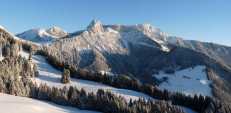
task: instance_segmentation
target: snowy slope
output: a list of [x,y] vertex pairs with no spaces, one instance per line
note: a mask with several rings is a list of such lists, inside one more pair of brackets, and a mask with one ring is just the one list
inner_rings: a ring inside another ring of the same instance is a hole
[[[80,89],[82,88],[86,90],[88,92],[95,92],[99,89],[103,89],[107,91],[111,91],[112,93],[123,97],[128,101],[131,99],[134,100],[136,100],[140,98],[149,99],[151,99],[156,100],[147,95],[142,93],[130,90],[124,89],[120,89],[109,86],[99,83],[91,81],[78,79],[71,78],[71,83],[67,84],[63,84],[60,82],[61,76],[61,72],[52,67],[51,65],[47,63],[44,57],[39,55],[35,55],[31,57],[33,58],[33,60],[38,66],[39,76],[34,79],[32,79],[38,83],[38,84],[43,83],[45,83],[50,86],[57,87],[61,88],[65,86],[75,86]],[[28,58],[29,54],[23,51],[20,52],[20,53],[22,57]],[[196,112],[184,107],[182,107],[186,112],[187,113],[196,113]]]
[[35,79],[37,83],[46,83],[50,86],[57,87],[71,86],[75,86],[80,89],[83,88],[88,92],[95,92],[99,89],[109,90],[110,91],[115,94],[117,94],[124,97],[128,100],[132,99],[145,98],[147,99],[150,98],[150,97],[144,94],[134,91],[122,89],[119,89],[115,88],[105,85],[95,82],[84,80],[76,79],[72,78],[70,84],[63,84],[60,82],[61,76],[62,73],[59,71],[55,69],[45,61],[45,59],[41,56],[35,56],[33,57],[34,61],[38,64],[39,73],[39,77]]
[[[73,78],[71,79],[71,83],[67,84],[64,84],[60,82],[62,72],[59,71],[54,68],[49,64],[47,63],[45,58],[44,57],[39,55],[35,55],[34,57],[33,55],[33,62],[35,62],[38,66],[39,76],[35,78],[35,80],[38,84],[43,83],[45,83],[49,85],[50,86],[57,87],[61,88],[65,86],[75,86],[80,89],[83,88],[88,92],[97,92],[98,89],[103,89],[109,91],[117,95],[123,96],[128,102],[131,98],[132,99],[136,100],[140,98],[150,99],[152,98],[146,95],[145,94],[130,90],[114,88],[106,85],[95,82],[90,81],[86,80],[75,79]],[[28,53],[24,52],[21,52],[21,55],[24,57],[28,58]]]
[[62,106],[47,102],[43,101],[41,101],[29,98],[16,96],[4,94],[0,93],[0,112],[3,113],[100,113],[98,112],[84,110],[80,110],[76,108],[70,107]]
[[[67,84],[64,84],[60,82],[61,76],[62,73],[54,68],[49,64],[48,64],[43,56],[37,55],[35,55],[31,58],[33,58],[33,62],[35,62],[38,66],[39,76],[34,79],[38,84],[43,83],[45,83],[50,86],[57,87],[61,88],[65,86],[75,86],[80,89],[82,88],[86,90],[88,92],[97,92],[98,89],[103,89],[106,91],[110,91],[115,94],[124,97],[128,102],[130,99],[134,100],[138,100],[139,98],[150,99],[154,99],[149,96],[145,94],[130,90],[124,89],[120,89],[109,86],[99,83],[91,81],[78,79],[71,78],[71,83]],[[196,112],[184,107],[182,107],[186,112],[187,113],[196,113]],[[23,57],[28,58],[28,53],[27,53],[23,51],[20,52]]]
[[178,92],[182,92],[188,94],[192,94],[192,95],[196,94],[200,94],[210,96],[212,96],[211,91],[211,87],[209,86],[211,82],[211,81],[208,80],[205,70],[206,67],[204,66],[197,66],[195,67],[177,71],[173,74],[167,74],[163,72],[161,72],[158,74],[154,75],[157,79],[162,80],[166,78],[167,78],[167,80],[161,83],[159,87],[163,89],[167,89],[171,91]]

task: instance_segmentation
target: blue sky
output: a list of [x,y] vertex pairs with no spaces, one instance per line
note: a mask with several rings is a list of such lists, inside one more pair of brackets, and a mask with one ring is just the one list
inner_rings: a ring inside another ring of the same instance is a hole
[[198,40],[223,44],[231,46],[231,0],[1,0],[0,11],[0,25],[2,25],[12,32],[17,33],[33,28],[48,28],[55,25],[61,27],[67,31],[71,32],[83,29],[87,26],[92,19],[99,19],[105,24],[128,24],[149,23],[172,35],[179,36],[188,39]]

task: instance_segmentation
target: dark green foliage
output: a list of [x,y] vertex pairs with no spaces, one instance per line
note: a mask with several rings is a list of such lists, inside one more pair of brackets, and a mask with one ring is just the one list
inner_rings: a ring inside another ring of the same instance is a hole
[[[85,93],[87,92],[83,89],[79,90],[77,88],[73,87],[67,88],[65,87],[61,89],[55,88],[50,88],[46,85],[41,85],[37,88],[38,90],[38,97],[33,97],[39,99],[50,100],[58,104],[65,105],[69,105],[83,109],[94,110],[99,111],[105,113],[157,113],[184,113],[184,111],[178,107],[173,105],[170,103],[163,101],[152,101],[150,100],[146,101],[141,99],[136,101],[130,101],[130,103],[126,103],[128,102],[124,99],[125,98],[119,97],[109,92],[105,92],[104,90],[98,90],[97,94],[91,93]],[[40,93],[41,92],[44,94],[42,99]]]
[[40,87],[38,89],[38,94],[37,98],[43,100],[49,100],[49,94],[51,91],[51,90],[46,84],[44,85],[40,85]]
[[10,51],[10,45],[7,45],[3,47],[2,55],[5,57],[10,56],[10,55],[11,51],[10,53],[11,49]]

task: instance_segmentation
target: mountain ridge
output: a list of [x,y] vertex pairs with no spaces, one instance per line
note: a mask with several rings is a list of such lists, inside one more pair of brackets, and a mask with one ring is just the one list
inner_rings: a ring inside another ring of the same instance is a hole
[[38,43],[48,43],[53,41],[59,38],[66,37],[64,36],[68,35],[68,33],[60,28],[56,26],[54,26],[52,27],[47,29],[37,28],[31,29],[26,31],[22,33],[17,34],[16,36],[21,38],[27,40]]

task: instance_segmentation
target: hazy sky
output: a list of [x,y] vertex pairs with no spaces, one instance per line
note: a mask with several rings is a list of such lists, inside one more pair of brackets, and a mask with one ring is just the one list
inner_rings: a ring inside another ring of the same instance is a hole
[[149,23],[172,35],[180,36],[186,39],[190,39],[213,42],[229,45],[231,46],[231,0],[0,0],[0,25],[4,26],[10,31],[14,33],[18,33],[33,28],[47,28],[54,25],[59,26],[69,32],[77,31],[86,27],[92,19],[99,19],[105,24],[128,24]]

